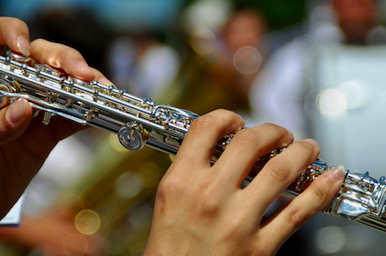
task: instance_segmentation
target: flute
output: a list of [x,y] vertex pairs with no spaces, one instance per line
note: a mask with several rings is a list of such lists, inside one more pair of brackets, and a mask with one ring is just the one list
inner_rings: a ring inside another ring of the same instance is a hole
[[[113,85],[104,85],[96,81],[88,83],[62,73],[44,64],[36,64],[32,67],[30,58],[19,55],[9,50],[6,57],[0,57],[0,98],[7,97],[10,103],[21,98],[27,99],[35,110],[35,115],[40,111],[44,111],[43,123],[48,126],[51,116],[57,115],[84,125],[88,125],[111,132],[116,133],[121,144],[127,149],[136,151],[142,149],[145,145],[166,153],[172,155],[176,154],[192,122],[199,116],[189,111],[166,105],[158,105],[149,98],[144,99],[136,97],[123,90],[119,90]],[[382,176],[378,181],[366,174],[348,172],[340,190],[331,203],[324,212],[344,218],[386,232],[385,196],[386,179]],[[282,194],[287,197],[294,198],[308,187],[319,176],[331,168],[323,161],[318,159],[301,173]],[[246,178],[247,183],[251,181],[269,160],[284,150],[285,149],[275,149],[271,153],[259,158]],[[232,139],[233,135],[228,135],[217,142],[211,162],[215,163]]]

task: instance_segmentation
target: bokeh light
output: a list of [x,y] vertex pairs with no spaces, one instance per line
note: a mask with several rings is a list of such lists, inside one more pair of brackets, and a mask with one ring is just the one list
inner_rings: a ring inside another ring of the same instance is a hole
[[323,228],[322,228],[317,232],[316,237],[316,242],[318,249],[324,253],[334,253],[338,252],[343,249],[346,243],[347,239],[345,231],[341,228],[336,226],[328,226]]
[[78,213],[75,219],[75,225],[77,229],[80,233],[88,235],[93,234],[98,230],[101,224],[101,221],[99,216],[95,211],[87,209],[85,209]]
[[139,170],[139,171],[135,173],[135,180],[142,186],[148,188],[153,188],[157,186],[162,176],[161,172],[156,164],[152,163],[153,162],[148,162],[143,165]]
[[117,135],[113,133],[108,136],[110,136],[109,139],[111,147],[115,150],[119,152],[127,152],[128,150],[124,147],[122,145],[119,140]]
[[327,116],[339,116],[346,112],[347,108],[347,99],[345,93],[340,90],[336,88],[328,88],[322,91],[321,91],[318,97],[318,105],[320,113]]
[[357,109],[365,106],[369,97],[367,88],[369,87],[364,81],[358,80],[347,80],[340,84],[338,88],[344,93],[347,100],[347,109]]
[[194,50],[198,53],[202,55],[206,55],[211,53],[216,50],[216,38],[212,31],[207,28],[201,28],[192,33],[191,40],[191,45]]
[[235,54],[234,53],[233,62],[234,66],[239,73],[246,74],[246,75],[255,73],[261,66],[263,59],[261,54],[255,47],[249,46],[244,46],[237,50]]
[[138,194],[141,191],[142,187],[136,180],[135,178],[135,174],[132,172],[124,172],[115,182],[115,187],[116,193],[120,198],[124,199],[128,199],[132,198]]

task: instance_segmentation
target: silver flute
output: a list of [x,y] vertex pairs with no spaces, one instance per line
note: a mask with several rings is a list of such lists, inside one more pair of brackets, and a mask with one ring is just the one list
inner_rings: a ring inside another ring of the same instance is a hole
[[[44,111],[43,123],[48,125],[52,116],[57,115],[84,125],[88,125],[116,133],[121,144],[129,150],[140,150],[145,145],[172,155],[176,154],[192,122],[198,115],[188,111],[166,105],[158,105],[150,99],[142,99],[129,94],[123,90],[119,90],[114,86],[103,85],[97,81],[89,83],[64,74],[44,64],[36,64],[32,66],[33,60],[8,50],[6,57],[0,56],[0,98],[7,97],[10,103],[22,98],[30,102],[31,106],[36,109],[35,114],[40,111]],[[386,232],[386,213],[385,209],[386,191],[386,179],[383,177],[377,180],[366,174],[348,172],[340,190],[331,203],[324,212],[363,224],[382,231]],[[293,198],[300,194],[319,176],[331,168],[323,161],[319,159],[304,170],[301,174],[282,194],[287,197]],[[285,149],[275,149],[269,154],[259,158],[245,180],[250,183],[267,162]],[[215,163],[232,139],[233,135],[227,135],[216,144],[211,163]]]

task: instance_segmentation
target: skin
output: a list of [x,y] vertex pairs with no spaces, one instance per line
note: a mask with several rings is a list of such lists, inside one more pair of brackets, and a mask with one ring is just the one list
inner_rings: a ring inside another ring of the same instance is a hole
[[[0,217],[4,216],[19,198],[31,180],[36,174],[41,167],[50,152],[59,141],[84,128],[84,127],[72,122],[59,117],[53,117],[51,121],[50,125],[46,126],[41,123],[41,117],[31,118],[33,110],[27,101],[20,100],[10,105],[3,104],[7,102],[3,99],[2,107],[0,111],[0,160],[1,164],[0,171]],[[60,44],[52,43],[42,39],[37,39],[28,46],[20,50],[18,46],[18,41],[22,37],[25,42],[29,42],[29,35],[28,28],[24,22],[14,18],[8,18],[0,17],[0,44],[7,45],[14,51],[28,53],[38,63],[45,63],[62,70],[70,75],[85,81],[91,81],[96,79],[102,82],[109,82],[101,73],[94,69],[90,68],[80,53],[69,47]]]
[[38,255],[49,256],[65,256],[72,255],[95,256],[102,255],[104,240],[98,234],[86,235],[80,233],[75,227],[73,218],[69,218],[63,215],[54,209],[51,209],[39,216],[38,217],[30,218],[23,217],[21,224],[18,228],[10,227],[0,227],[0,237],[3,243],[5,241],[34,250],[38,250],[40,254]]
[[[240,189],[241,183],[248,173],[256,159],[276,148],[280,148],[291,143],[293,139],[292,134],[282,127],[271,124],[240,130],[244,125],[244,121],[236,114],[223,110],[217,110],[199,118],[194,121],[173,163],[160,183],[157,193],[152,230],[145,255],[273,255],[294,232],[322,209],[326,208],[340,188],[345,174],[342,169],[333,169],[320,176],[310,187],[263,223],[262,218],[267,208],[294,179],[298,177],[302,170],[316,159],[320,150],[317,143],[312,140],[299,141],[291,144],[283,153],[269,161],[248,187]],[[216,141],[223,136],[238,131],[218,161],[211,167],[210,160]]]
[[[292,143],[294,137],[287,129],[271,124],[267,124],[243,130],[245,122],[237,114],[224,110],[218,110],[202,116],[193,122],[173,163],[161,181],[157,192],[152,229],[145,255],[273,255],[289,236],[318,212],[326,207],[340,188],[346,171],[339,169],[333,169],[322,175],[301,194],[268,219],[263,222],[262,217],[267,208],[279,195],[302,171],[305,167],[315,161],[320,151],[316,141],[308,140]],[[84,128],[60,117],[53,117],[50,124],[46,126],[41,123],[41,118],[31,118],[33,111],[28,102],[21,100],[9,105],[2,103],[0,114],[0,215],[4,216],[23,192],[57,142]],[[11,49],[30,56],[38,62],[48,64],[82,80],[89,81],[96,79],[103,83],[110,83],[101,73],[89,67],[79,52],[66,46],[39,39],[29,45],[28,28],[22,21],[11,18],[0,18],[0,43],[9,45]],[[244,190],[239,187],[258,157],[291,143],[283,153],[269,161],[252,182]],[[210,161],[216,142],[228,133],[237,133],[217,162],[211,167]]]

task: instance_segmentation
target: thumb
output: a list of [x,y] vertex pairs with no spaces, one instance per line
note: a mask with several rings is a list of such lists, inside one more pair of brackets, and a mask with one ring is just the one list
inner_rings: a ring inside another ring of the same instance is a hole
[[[4,144],[15,139],[23,133],[27,128],[30,122],[32,115],[32,108],[28,102],[24,98],[16,101],[8,106],[0,110],[0,145]],[[5,98],[1,99],[5,101]]]

